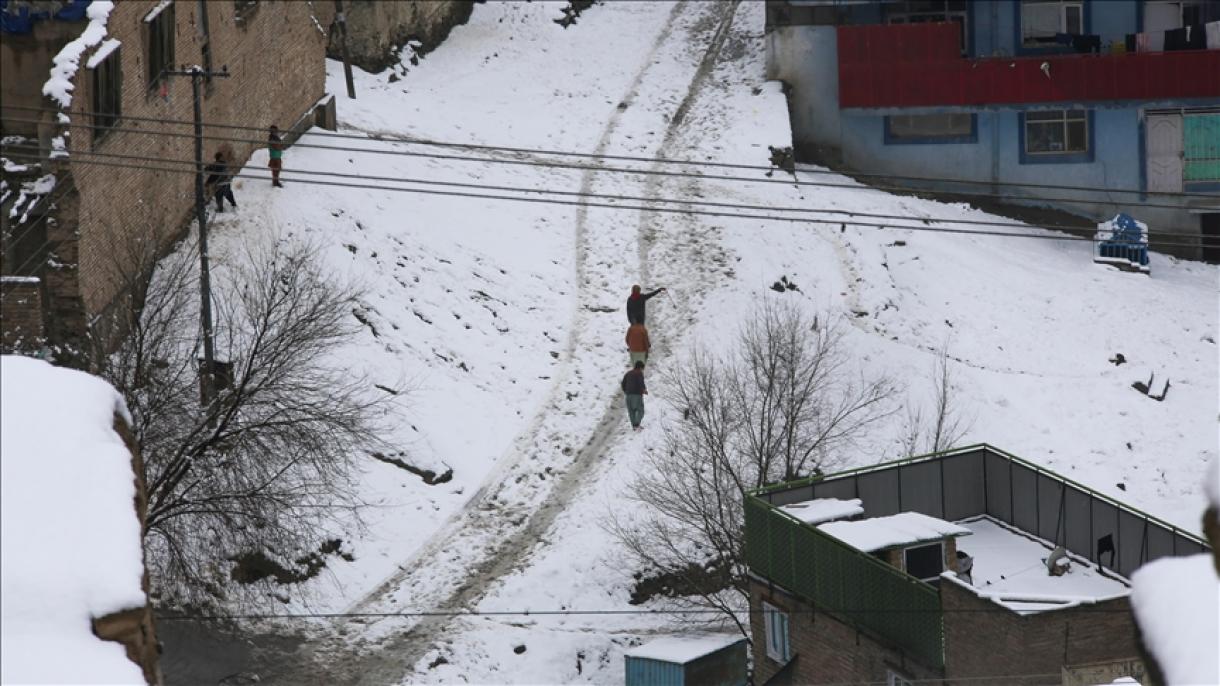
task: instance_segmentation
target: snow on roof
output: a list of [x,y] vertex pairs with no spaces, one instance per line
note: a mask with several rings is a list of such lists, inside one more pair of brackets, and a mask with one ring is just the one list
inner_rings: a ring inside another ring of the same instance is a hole
[[55,55],[49,79],[43,85],[41,93],[56,100],[63,109],[70,107],[74,85],[72,81],[78,69],[80,59],[87,49],[97,45],[106,37],[108,17],[114,6],[112,0],[94,0],[86,10],[86,15],[90,21],[80,36],[69,42]]
[[9,683],[145,683],[141,669],[126,657],[124,645],[95,637],[90,620],[127,608],[143,606],[147,602],[142,586],[143,564],[140,526],[133,503],[136,493],[129,451],[113,428],[115,411],[127,416],[122,400],[110,386],[96,377],[25,357],[0,356],[0,590],[4,601],[0,606],[0,682]]
[[894,515],[853,521],[830,522],[817,526],[820,530],[864,552],[872,552],[888,548],[970,534],[970,530],[946,521],[915,512],[905,512]]
[[1071,563],[1068,573],[1056,577],[1049,574],[1043,562],[1053,550],[1053,544],[1013,530],[986,517],[958,523],[970,531],[972,535],[958,543],[957,549],[973,558],[970,589],[980,595],[1021,614],[1060,609],[1122,596],[1129,593],[1129,587],[1119,579],[1102,575],[1086,560],[1068,552]]
[[625,655],[629,657],[662,661],[680,664],[684,664],[745,640],[740,634],[693,634],[659,638],[627,651]]
[[862,514],[864,510],[861,499],[853,499],[843,500],[832,498],[821,498],[782,506],[779,509],[808,524],[818,524],[834,520],[845,519]]
[[1142,566],[1132,576],[1133,589],[1131,603],[1145,646],[1163,672],[1167,684],[1220,684],[1220,661],[1217,657],[1217,647],[1220,643],[1220,583],[1210,554],[1199,554],[1194,556],[1162,558]]

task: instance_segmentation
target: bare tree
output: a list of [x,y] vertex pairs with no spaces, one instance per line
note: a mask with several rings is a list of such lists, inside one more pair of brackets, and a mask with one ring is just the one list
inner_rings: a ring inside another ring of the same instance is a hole
[[950,362],[949,346],[945,344],[937,355],[932,371],[928,378],[932,398],[930,411],[925,412],[921,403],[908,402],[903,428],[903,432],[899,440],[902,457],[942,451],[954,447],[969,431],[971,422],[962,416],[957,402]]
[[[183,248],[157,263],[149,280],[138,273],[122,274],[136,286],[122,308],[94,325],[99,337],[117,341],[117,348],[97,361],[101,373],[126,397],[136,439],[143,454],[149,502],[145,541],[165,592],[191,603],[222,592],[232,560],[251,553],[289,569],[303,565],[326,541],[324,522],[341,514],[351,519],[359,503],[354,486],[355,459],[376,444],[385,396],[370,396],[370,383],[347,370],[338,352],[354,332],[351,314],[360,294],[326,274],[311,249],[280,240],[271,248],[249,250],[215,290],[218,359],[224,362],[216,401],[205,407],[201,398],[199,353],[201,346],[195,252]],[[142,263],[128,260],[128,272],[146,268],[152,255],[146,253]]]
[[739,332],[735,347],[723,357],[700,350],[675,365],[662,381],[660,396],[683,411],[683,419],[668,428],[663,450],[648,454],[647,467],[628,486],[629,497],[645,506],[634,520],[613,516],[608,526],[642,567],[673,582],[679,601],[719,609],[746,636],[749,628],[735,614],[748,597],[744,560],[743,503],[745,494],[770,483],[809,476],[833,465],[880,420],[892,413],[889,402],[896,389],[883,375],[869,378],[854,373],[837,322],[821,327],[795,306],[768,302]]

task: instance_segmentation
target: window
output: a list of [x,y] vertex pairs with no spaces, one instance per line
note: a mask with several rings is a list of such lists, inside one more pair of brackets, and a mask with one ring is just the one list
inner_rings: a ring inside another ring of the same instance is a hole
[[968,44],[968,16],[966,0],[905,0],[885,5],[886,21],[892,24],[938,22],[956,22],[959,26],[960,49],[963,55],[967,54]]
[[1057,34],[1079,35],[1084,33],[1083,4],[1081,0],[1022,0],[1020,7],[1021,16],[1022,46],[1035,47],[1056,43]]
[[939,581],[939,576],[944,570],[944,556],[942,544],[938,542],[933,544],[904,549],[904,565],[907,573],[923,581],[931,583]]
[[206,88],[206,93],[210,94],[212,90],[213,79],[210,75],[213,62],[211,49],[208,10],[208,4],[206,0],[198,0],[197,10],[199,38],[203,69],[208,75],[204,76],[204,81]]
[[1198,114],[1183,114],[1183,142],[1184,180],[1189,183],[1208,182],[1220,182],[1220,113],[1202,113]]
[[235,15],[239,24],[243,24],[249,20],[255,13],[259,6],[259,0],[234,0]]
[[967,113],[952,113],[948,114],[888,115],[885,120],[885,143],[890,144],[915,143],[955,143],[974,142],[976,138],[975,115]]
[[1052,111],[1030,112],[1023,114],[1024,125],[1024,153],[1028,155],[1059,155],[1085,153],[1089,152],[1088,120],[1087,113],[1082,110],[1056,110]]
[[150,89],[156,87],[164,77],[163,72],[168,69],[172,69],[174,63],[175,35],[176,27],[172,0],[162,0],[144,19],[147,30],[147,81]]
[[783,664],[788,662],[790,658],[788,627],[788,615],[773,605],[762,602],[765,627],[766,651],[767,656],[777,662]]
[[1143,32],[1153,33],[1166,31],[1203,23],[1203,0],[1149,0],[1144,6]]
[[93,138],[96,143],[117,122],[121,112],[121,78],[119,49],[116,42],[115,47],[99,60],[94,56],[88,63],[92,73],[92,106]]
[[914,686],[914,682],[911,678],[904,675],[891,669],[887,669],[886,686]]

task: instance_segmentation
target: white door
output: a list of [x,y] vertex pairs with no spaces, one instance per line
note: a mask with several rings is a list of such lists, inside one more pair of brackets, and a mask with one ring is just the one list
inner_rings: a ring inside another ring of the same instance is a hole
[[1179,192],[1183,191],[1183,148],[1182,117],[1179,113],[1165,115],[1148,115],[1146,119],[1146,141],[1145,146],[1148,191]]

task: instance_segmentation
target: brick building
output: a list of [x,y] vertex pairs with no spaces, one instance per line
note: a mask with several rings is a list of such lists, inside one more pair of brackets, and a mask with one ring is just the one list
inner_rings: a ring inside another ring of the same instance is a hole
[[993,447],[982,445],[771,487],[746,498],[746,541],[756,684],[872,682],[894,686],[911,683],[967,684],[984,677],[1015,684],[1108,683],[1121,676],[1145,677],[1137,630],[1130,614],[1130,574],[1142,565],[1160,557],[1193,555],[1210,550],[1204,540]]
[[5,3],[0,41],[0,66],[4,73],[4,103],[0,116],[6,186],[0,208],[4,223],[3,274],[25,278],[4,280],[3,318],[6,341],[19,340],[28,347],[37,336],[17,305],[29,301],[29,278],[40,279],[43,340],[62,361],[80,364],[90,346],[88,326],[111,307],[146,266],[150,255],[162,254],[189,227],[194,209],[192,78],[166,75],[164,71],[194,64],[210,70],[227,69],[229,77],[204,79],[201,106],[204,124],[250,126],[253,131],[212,126],[205,127],[205,162],[226,144],[239,167],[265,140],[264,127],[274,124],[291,135],[312,126],[319,108],[333,122],[333,103],[324,109],[326,28],[332,21],[333,3],[177,0],[127,0],[113,4],[83,0],[13,2]]

